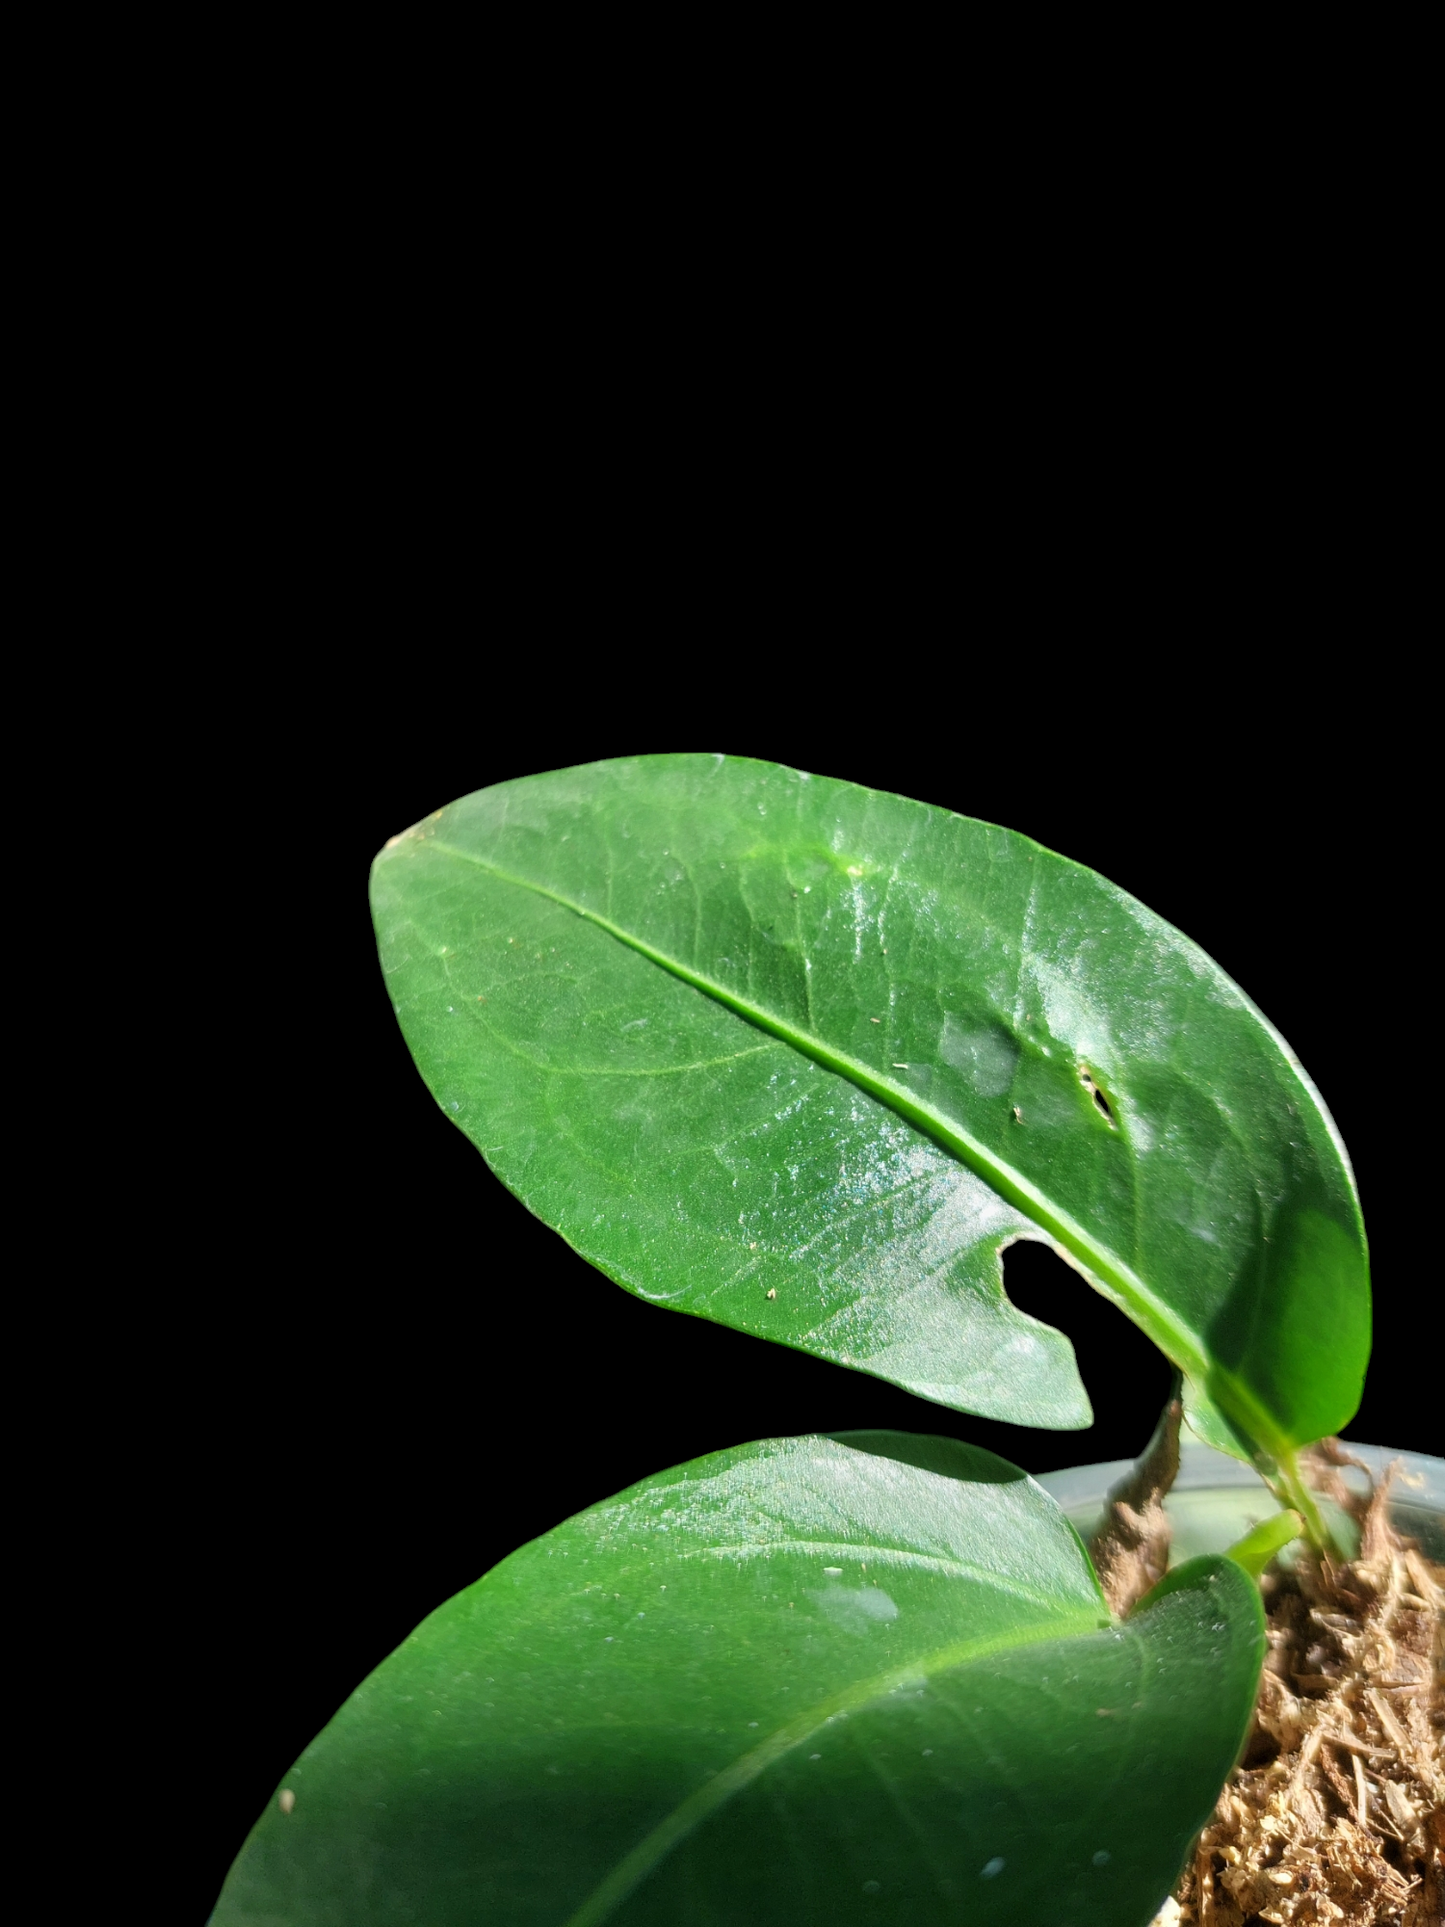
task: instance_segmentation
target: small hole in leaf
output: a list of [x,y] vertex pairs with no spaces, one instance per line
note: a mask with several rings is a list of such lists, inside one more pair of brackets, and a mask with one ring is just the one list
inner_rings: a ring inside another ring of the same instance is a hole
[[1086,1090],[1091,1096],[1096,1107],[1111,1128],[1117,1128],[1112,1110],[1105,1095],[1098,1085],[1088,1067],[1082,1064],[1077,1067],[1080,1080]]

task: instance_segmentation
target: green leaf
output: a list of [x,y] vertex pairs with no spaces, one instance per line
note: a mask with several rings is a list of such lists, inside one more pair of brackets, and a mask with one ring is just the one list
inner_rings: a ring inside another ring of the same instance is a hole
[[951,1407],[1036,1426],[1083,1427],[1092,1417],[1067,1339],[1008,1303],[999,1252],[1020,1236],[1047,1241],[1145,1330],[1184,1373],[1190,1422],[1213,1443],[1244,1457],[1252,1443],[1287,1464],[1293,1447],[1340,1428],[1356,1409],[1368,1350],[1369,1310],[1364,1231],[1345,1153],[1312,1085],[1275,1031],[1201,950],[1117,887],[1020,835],[902,798],[749,760],[685,754],[608,762],[503,784],[462,799],[390,842],[373,867],[373,906],[384,970],[406,1038],[435,1097],[517,1195],[593,1264],[640,1296],[863,1369]]
[[435,1613],[371,1676],[291,1770],[231,1873],[213,1927],[374,1927],[414,1921],[429,1927],[705,1926],[1047,1921],[1142,1926],[1165,1896],[1244,1741],[1265,1637],[1258,1591],[1228,1559],[1199,1559],[1176,1571],[1124,1625],[1112,1626],[1081,1544],[1051,1498],[994,1455],[943,1439],[861,1434],[773,1441],[719,1453],[647,1480],[523,1548]]

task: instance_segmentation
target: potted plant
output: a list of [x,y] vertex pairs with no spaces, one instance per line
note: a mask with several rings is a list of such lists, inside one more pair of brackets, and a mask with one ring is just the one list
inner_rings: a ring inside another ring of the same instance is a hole
[[[1008,1302],[1000,1255],[1016,1239],[1044,1240],[1150,1336],[1177,1369],[1177,1393],[1134,1472],[1055,1494],[996,1455],[947,1439],[892,1432],[763,1440],[659,1473],[529,1544],[437,1611],[366,1681],[285,1778],[226,1882],[216,1927],[262,1922],[1000,1922],[1147,1923],[1180,1880],[1186,1908],[1233,1906],[1194,1845],[1259,1841],[1215,1805],[1235,1765],[1266,1776],[1309,1750],[1325,1774],[1348,1752],[1360,1839],[1389,1818],[1405,1908],[1430,1901],[1429,1752],[1420,1753],[1413,1646],[1396,1655],[1408,1679],[1350,1675],[1372,1722],[1325,1730],[1307,1708],[1334,1704],[1382,1599],[1412,1640],[1438,1615],[1429,1550],[1392,1534],[1385,1488],[1354,1493],[1326,1447],[1357,1405],[1370,1339],[1365,1237],[1347,1158],[1314,1087],[1264,1018],[1197,947],[1103,878],[1011,832],[890,795],[743,759],[677,755],[599,764],[481,790],[388,842],[372,874],[378,944],[402,1030],[437,1101],[524,1202],[598,1268],[639,1296],[867,1371],[962,1412],[1061,1430],[1089,1423],[1069,1341]],[[1252,1480],[1239,1539],[1170,1563],[1168,1506],[1185,1436]],[[1306,1920],[1328,1883],[1292,1870],[1278,1894]]]

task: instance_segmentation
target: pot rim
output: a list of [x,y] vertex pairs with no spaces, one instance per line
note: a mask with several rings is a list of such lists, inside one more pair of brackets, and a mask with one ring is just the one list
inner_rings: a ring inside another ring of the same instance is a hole
[[[1342,1439],[1342,1446],[1367,1466],[1377,1479],[1392,1462],[1401,1461],[1392,1495],[1392,1512],[1445,1513],[1445,1459]],[[1181,1439],[1180,1469],[1171,1491],[1180,1492],[1238,1487],[1269,1491],[1256,1469],[1187,1435]],[[1065,1511],[1103,1503],[1110,1489],[1131,1471],[1136,1460],[1122,1459],[1063,1468],[1032,1476]],[[1346,1482],[1359,1491],[1365,1488],[1364,1475],[1349,1466],[1341,1469]]]

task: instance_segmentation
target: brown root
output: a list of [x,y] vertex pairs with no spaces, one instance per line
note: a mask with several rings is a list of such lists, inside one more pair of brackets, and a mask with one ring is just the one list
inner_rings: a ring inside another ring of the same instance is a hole
[[1176,1398],[1168,1403],[1147,1449],[1124,1480],[1111,1489],[1103,1523],[1089,1546],[1090,1554],[1111,1611],[1120,1618],[1165,1575],[1171,1542],[1171,1525],[1162,1503],[1178,1473],[1182,1403]]

